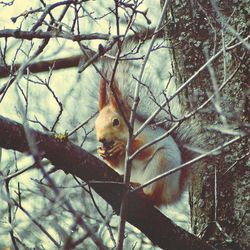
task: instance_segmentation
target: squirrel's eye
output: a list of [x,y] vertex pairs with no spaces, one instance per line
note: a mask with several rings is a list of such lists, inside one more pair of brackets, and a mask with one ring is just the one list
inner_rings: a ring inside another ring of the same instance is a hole
[[118,126],[120,123],[119,119],[115,118],[112,120],[112,125],[114,126]]

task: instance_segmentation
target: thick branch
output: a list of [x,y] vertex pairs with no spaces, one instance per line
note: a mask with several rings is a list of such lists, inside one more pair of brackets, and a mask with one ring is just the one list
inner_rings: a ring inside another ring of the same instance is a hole
[[[44,157],[48,159],[58,169],[62,169],[65,173],[69,173],[89,182],[92,188],[104,199],[110,204],[117,213],[119,212],[123,189],[121,184],[116,182],[121,182],[122,178],[118,174],[97,158],[75,145],[68,141],[61,141],[52,136],[37,131],[31,130],[32,135],[40,152],[42,152]],[[187,232],[173,223],[170,219],[166,218],[158,209],[154,208],[148,199],[142,193],[136,193],[129,196],[127,219],[130,223],[139,229],[154,243],[165,249],[174,250],[185,249],[196,250],[209,250],[214,249],[193,235]],[[23,152],[28,152],[29,150],[23,126],[20,124],[0,116],[0,146],[7,149],[11,149]]]

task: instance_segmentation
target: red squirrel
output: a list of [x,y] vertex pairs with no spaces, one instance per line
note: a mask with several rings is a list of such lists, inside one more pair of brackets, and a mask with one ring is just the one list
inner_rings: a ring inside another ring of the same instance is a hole
[[[118,106],[114,96],[114,92],[119,100],[126,118],[130,117],[130,106],[128,101],[119,88],[123,84],[129,84],[125,79],[122,83],[118,83],[120,77],[113,82],[113,93],[105,79],[100,79],[99,96],[99,114],[95,121],[96,138],[102,145],[97,148],[98,153],[108,165],[120,174],[124,174],[125,151],[128,135],[128,128]],[[168,137],[152,145],[139,153],[132,161],[131,178],[131,182],[142,184],[150,180],[158,175],[168,171],[182,164],[181,152],[177,144],[171,136]],[[157,206],[169,204],[176,202],[180,197],[185,188],[187,181],[187,170],[184,169],[149,185],[142,190],[152,201]],[[132,141],[132,154],[142,146],[166,132],[163,128],[158,127],[154,128],[150,126],[146,126],[144,130]],[[136,119],[134,126],[134,132],[142,125],[142,122]]]

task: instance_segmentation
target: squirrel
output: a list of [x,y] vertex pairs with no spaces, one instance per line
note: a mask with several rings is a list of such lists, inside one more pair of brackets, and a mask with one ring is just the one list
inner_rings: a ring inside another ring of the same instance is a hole
[[[110,79],[113,69],[112,64],[106,59],[102,71],[106,77],[100,79],[99,92],[99,113],[95,121],[96,140],[102,144],[98,146],[97,152],[108,165],[120,174],[124,174],[125,151],[129,132],[125,119],[129,119],[131,108],[133,85],[137,81],[133,80],[129,81],[129,72],[135,69],[127,62],[120,61],[112,84],[113,89],[112,91],[109,84],[106,79]],[[131,176],[130,182],[137,184],[143,184],[158,175],[177,167],[183,163],[183,159],[180,146],[170,134],[168,137],[146,148],[136,155],[132,161]],[[165,205],[177,202],[186,188],[189,172],[188,168],[184,169],[151,184],[143,189],[143,192],[152,200],[153,204],[159,207]],[[134,153],[141,147],[166,132],[165,128],[147,125],[143,131],[136,137],[132,141],[130,154]],[[140,127],[146,119],[149,113],[153,111],[156,105],[150,105],[155,102],[148,103],[149,89],[145,87],[141,92],[140,99],[134,124],[134,132]],[[140,118],[146,114],[145,119]],[[116,102],[119,98],[119,103]]]

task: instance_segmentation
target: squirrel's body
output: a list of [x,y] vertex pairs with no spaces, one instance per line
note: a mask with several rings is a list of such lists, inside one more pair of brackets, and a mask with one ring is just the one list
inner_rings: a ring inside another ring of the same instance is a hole
[[[171,136],[168,136],[167,138],[145,149],[139,153],[132,162],[131,175],[131,182],[141,184],[145,183],[158,175],[178,166],[181,164],[181,158],[179,148]],[[109,166],[116,170],[119,174],[124,174],[125,148],[127,140],[128,132],[126,125],[121,116],[112,105],[107,105],[102,110],[96,120],[97,139],[105,144],[114,143],[111,147],[116,149],[112,150],[99,149],[99,152]],[[180,184],[180,172],[176,172],[170,176],[152,184],[142,190],[150,197],[156,205],[172,203],[178,199],[180,195],[182,187]],[[130,153],[132,154],[142,146],[166,132],[163,129],[146,126],[142,132],[132,143],[132,149]],[[119,126],[112,127],[112,119],[119,119]],[[138,121],[135,121],[135,131],[143,124]]]
[[[125,157],[126,147],[128,136],[128,127],[124,119],[129,120],[133,98],[133,92],[136,82],[134,78],[134,67],[130,67],[129,63],[125,62],[120,62],[116,71],[116,75],[111,88],[110,83],[113,68],[112,63],[104,61],[103,72],[108,81],[105,79],[101,79],[99,93],[99,114],[95,122],[97,140],[103,144],[98,149],[99,154],[107,164],[119,173],[124,175]],[[146,148],[136,155],[132,161],[131,176],[131,182],[138,184],[142,184],[161,174],[182,164],[182,159],[180,147],[170,135],[168,137]],[[187,183],[188,170],[184,169],[151,184],[143,189],[144,193],[148,195],[156,205],[170,204],[179,199]],[[141,116],[146,120],[149,114],[159,107],[156,101],[160,103],[167,97],[164,95],[160,95],[161,91],[155,84],[152,92],[149,86],[141,85],[140,100],[136,113],[136,117],[140,118],[135,120],[134,127],[134,131],[141,127]],[[131,155],[144,145],[152,141],[167,131],[162,128],[148,125],[132,142],[130,154]],[[160,117],[169,117],[168,110],[163,110]],[[179,106],[172,102],[174,106],[170,113],[174,112],[179,110]],[[179,138],[186,137],[186,130],[183,135],[182,133]]]

